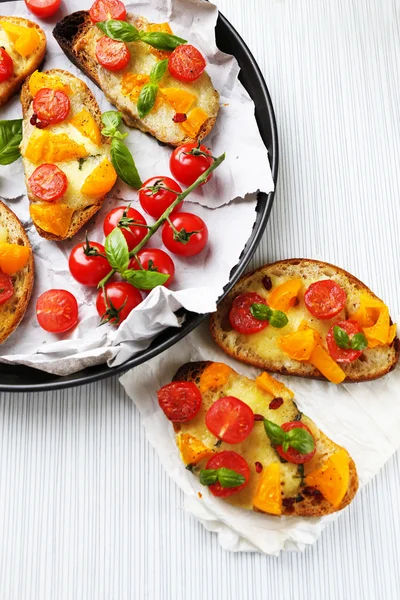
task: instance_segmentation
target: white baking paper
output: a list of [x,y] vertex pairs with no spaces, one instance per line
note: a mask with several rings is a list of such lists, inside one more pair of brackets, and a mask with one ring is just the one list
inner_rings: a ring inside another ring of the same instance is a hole
[[[32,301],[23,322],[0,350],[0,362],[25,364],[51,373],[66,375],[85,367],[107,361],[115,366],[148,346],[154,337],[166,327],[180,325],[174,313],[181,307],[200,313],[212,311],[251,232],[255,218],[256,191],[273,191],[273,184],[266,150],[260,137],[254,116],[254,105],[237,79],[238,67],[236,59],[217,51],[214,30],[218,12],[215,6],[203,0],[142,0],[132,5],[127,5],[127,10],[156,22],[169,21],[174,32],[197,46],[207,58],[209,74],[221,95],[221,107],[216,125],[206,142],[216,156],[226,151],[227,158],[207,185],[190,195],[188,210],[204,218],[209,228],[209,246],[201,255],[188,259],[175,258],[176,277],[170,291],[165,288],[156,288],[117,330],[111,326],[97,327],[99,319],[94,304],[96,293],[77,284],[68,273],[67,258],[73,246],[84,239],[85,231],[78,233],[71,242],[55,243],[40,238],[30,220],[21,161],[0,169],[0,195],[21,219],[27,230],[34,249],[36,269],[36,282]],[[38,326],[35,316],[35,300],[43,292],[52,288],[62,288],[71,291],[78,299],[80,320],[79,326],[62,336],[47,334]],[[143,181],[153,175],[170,175],[168,166],[171,149],[162,146],[153,138],[136,130],[130,130],[127,142],[134,156]],[[102,111],[113,109],[99,89],[69,62],[52,36],[55,19],[40,22],[47,35],[48,49],[43,69],[60,68],[68,70],[85,81],[94,93]],[[112,207],[130,202],[141,211],[136,192],[118,181],[102,209],[88,227],[90,240],[103,242],[102,221],[104,216]],[[1,4],[1,14],[31,17],[22,2]],[[17,97],[0,112],[0,119],[21,118],[21,110]],[[64,13],[90,7],[91,0],[70,0],[63,4]],[[160,232],[151,239],[151,247],[161,247]]]
[[[120,380],[126,391],[139,410],[148,440],[155,449],[166,471],[183,491],[185,509],[198,519],[207,529],[218,533],[220,545],[230,551],[258,551],[277,556],[282,549],[301,551],[315,542],[326,525],[339,517],[341,512],[319,518],[275,517],[238,509],[215,497],[199,483],[198,478],[185,469],[176,446],[173,429],[158,405],[156,392],[163,385],[170,382],[177,369],[185,362],[203,360],[223,361],[240,373],[253,378],[260,372],[256,369],[236,361],[221,351],[214,343],[209,333],[207,324],[203,324],[174,347],[122,376]],[[351,384],[336,386],[327,382],[285,377],[278,378],[295,392],[295,400],[300,410],[312,418],[324,433],[348,450],[356,463],[361,488],[370,481],[400,445],[400,366],[383,378],[369,383]],[[400,317],[396,320],[399,327]]]

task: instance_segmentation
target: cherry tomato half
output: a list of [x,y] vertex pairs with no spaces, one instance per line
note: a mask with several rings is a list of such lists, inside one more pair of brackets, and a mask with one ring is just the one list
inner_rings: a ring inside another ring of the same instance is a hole
[[75,297],[69,291],[61,289],[52,289],[39,296],[36,305],[36,309],[37,319],[40,326],[47,331],[53,333],[62,333],[67,331],[74,327],[78,321],[78,305]]
[[83,285],[91,287],[96,287],[103,278],[110,272],[111,268],[106,258],[100,256],[96,256],[96,252],[105,255],[105,250],[104,246],[96,242],[89,241],[88,243],[84,242],[76,245],[71,252],[69,258],[69,269],[71,274],[74,279]]
[[218,482],[209,486],[211,493],[215,496],[223,498],[226,498],[242,490],[248,483],[250,476],[250,470],[247,461],[237,453],[233,451],[222,451],[212,456],[206,465],[205,469],[218,469],[223,467],[232,470],[241,475],[245,478],[245,482],[239,486],[231,488],[225,488]]
[[[168,177],[154,177],[147,180],[139,191],[139,200],[143,210],[157,220],[175,200],[182,191],[181,187],[172,179]],[[171,214],[175,213],[181,209],[182,203],[179,203],[174,209]],[[161,188],[169,188],[169,190]]]
[[[163,284],[165,287],[169,287],[173,280],[175,272],[175,267],[173,261],[169,255],[161,249],[151,248],[147,248],[140,251],[137,255],[143,268],[146,270],[156,271],[163,274],[169,274],[170,276],[168,280]],[[129,268],[137,270],[141,268],[134,257],[130,262]]]
[[25,0],[26,6],[32,13],[41,18],[46,18],[50,16],[54,15],[60,6],[62,0]]
[[354,320],[343,320],[337,322],[332,325],[326,337],[327,344],[329,353],[335,361],[345,363],[351,363],[358,359],[363,352],[359,350],[340,348],[336,343],[333,330],[335,326],[339,326],[342,329],[349,335],[350,339],[357,333],[362,332],[358,322]]
[[118,20],[126,20],[126,9],[124,4],[119,0],[95,0],[89,12],[92,22],[94,23],[111,19]]
[[70,101],[66,93],[62,91],[48,88],[43,88],[38,91],[33,100],[33,112],[38,118],[42,122],[53,125],[65,120],[70,111]]
[[0,82],[6,81],[13,75],[14,71],[14,67],[13,60],[4,48],[0,46]]
[[205,417],[206,426],[216,437],[230,444],[236,444],[245,440],[250,434],[254,425],[254,414],[251,408],[238,398],[231,396],[226,396],[215,401],[208,410]]
[[254,334],[266,328],[269,323],[267,320],[258,320],[251,314],[250,309],[253,303],[262,304],[267,305],[266,301],[261,296],[254,292],[250,292],[237,296],[234,300],[229,315],[229,320],[233,329],[238,332],[244,334]]
[[[303,464],[309,461],[314,455],[316,450],[315,441],[314,439],[314,447],[313,451],[307,454],[303,454],[294,448],[290,446],[286,452],[283,450],[282,446],[276,446],[276,450],[281,457],[289,462],[296,464]],[[296,428],[306,429],[311,436],[312,434],[309,428],[303,423],[299,421],[294,421],[282,424],[282,429],[286,432]]]
[[118,325],[125,320],[135,307],[139,305],[142,301],[142,297],[139,291],[130,284],[126,282],[117,282],[107,283],[103,290],[100,290],[96,301],[96,308],[103,321]]
[[304,295],[305,304],[310,313],[318,319],[330,319],[339,314],[344,307],[346,302],[346,293],[344,289],[335,282],[331,280],[322,280],[314,283],[309,286]]
[[28,184],[33,194],[42,200],[49,202],[53,201],[63,196],[67,189],[68,183],[67,177],[63,171],[53,164],[45,163],[37,167],[28,180]]
[[[172,153],[170,159],[170,169],[173,176],[181,183],[187,186],[191,185],[212,165],[213,161],[210,150],[202,144],[198,149],[196,143],[190,142],[177,147]],[[196,155],[192,153],[198,150],[205,154]],[[210,174],[206,181],[207,181],[211,178],[212,174]]]
[[14,289],[12,281],[9,275],[5,274],[0,269],[0,305],[1,305],[8,301],[12,297],[14,293]]
[[173,422],[178,423],[182,423],[190,421],[196,416],[200,409],[202,402],[202,397],[200,391],[193,382],[182,382],[176,381],[162,387],[157,393],[159,405],[168,419]]
[[126,206],[121,206],[113,209],[106,215],[103,226],[104,236],[108,236],[115,227],[119,226],[128,244],[129,251],[137,246],[143,239],[146,235],[148,231],[146,227],[147,223],[142,214],[133,208]]
[[208,230],[204,221],[196,215],[182,212],[171,216],[170,221],[178,233],[174,231],[168,222],[165,223],[162,230],[162,240],[166,248],[171,252],[175,254],[188,257],[199,254],[206,246],[208,239]]
[[110,71],[115,72],[122,70],[128,65],[130,58],[130,53],[127,45],[123,42],[117,41],[105,36],[103,36],[98,40],[95,51],[98,62],[105,68]]
[[168,67],[172,76],[177,79],[184,82],[192,82],[199,78],[205,69],[206,65],[205,59],[202,55],[194,46],[188,44],[186,45],[180,45],[173,51],[168,60]]

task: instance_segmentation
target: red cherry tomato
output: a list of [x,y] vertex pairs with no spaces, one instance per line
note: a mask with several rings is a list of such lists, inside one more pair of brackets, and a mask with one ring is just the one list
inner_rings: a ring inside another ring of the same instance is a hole
[[[156,271],[163,274],[169,274],[170,276],[168,280],[163,285],[168,288],[174,279],[175,269],[173,261],[167,253],[160,249],[151,248],[147,248],[140,251],[137,255],[143,268],[146,270]],[[141,268],[134,257],[130,262],[129,268],[137,270]]]
[[208,410],[205,417],[206,426],[216,437],[230,444],[236,444],[245,440],[250,434],[254,425],[254,414],[251,408],[239,399],[232,396],[226,396],[215,401]]
[[253,334],[265,329],[270,322],[256,319],[251,313],[250,309],[253,303],[262,304],[267,305],[266,301],[261,296],[254,292],[250,292],[237,296],[234,300],[229,315],[229,320],[233,329],[238,332],[244,334]]
[[53,125],[65,120],[70,111],[70,101],[67,95],[63,91],[47,88],[43,88],[38,91],[33,100],[33,112],[38,118],[42,122]]
[[105,35],[98,40],[96,47],[96,56],[99,63],[105,68],[110,71],[115,72],[122,70],[128,65],[130,58],[130,53],[126,44],[122,42],[113,40]]
[[131,250],[139,244],[147,234],[148,230],[145,226],[147,225],[146,221],[140,212],[130,207],[126,206],[122,206],[112,209],[106,216],[104,222],[103,228],[105,236],[109,235],[115,227],[119,226],[128,244],[129,250]]
[[37,319],[40,326],[47,331],[53,333],[62,333],[67,331],[74,327],[78,321],[78,305],[75,297],[69,291],[61,289],[52,289],[39,296],[36,305],[36,309]]
[[87,243],[80,243],[74,247],[69,256],[69,269],[72,276],[77,281],[83,285],[92,287],[96,287],[103,278],[110,272],[111,268],[106,258],[100,256],[96,256],[94,252],[105,254],[105,250],[104,246],[96,242],[91,241]]
[[337,345],[334,336],[334,326],[338,326],[342,329],[349,335],[350,339],[357,333],[362,332],[358,322],[354,320],[343,320],[335,323],[330,328],[326,338],[329,353],[336,362],[349,363],[353,362],[361,356],[362,351],[342,348]]
[[14,73],[14,67],[13,60],[4,48],[0,46],[0,83],[8,80]]
[[14,293],[14,289],[12,281],[9,275],[5,274],[0,269],[0,305],[1,305],[8,301],[12,297]]
[[32,13],[41,18],[46,18],[50,16],[54,15],[60,6],[62,0],[25,0],[26,6]]
[[206,246],[208,239],[208,230],[204,221],[196,215],[182,212],[171,216],[170,220],[177,231],[183,240],[188,240],[183,242],[176,238],[176,233],[167,221],[162,228],[162,240],[166,248],[171,252],[175,254],[188,257],[199,254]]
[[180,45],[173,51],[168,60],[168,67],[172,76],[177,79],[184,82],[192,82],[199,78],[203,72],[206,66],[205,60],[201,53],[193,46],[188,44],[189,45]]
[[339,314],[344,307],[346,302],[346,293],[344,289],[332,280],[321,280],[310,285],[304,295],[305,304],[310,313],[318,319],[330,319]]
[[[139,191],[139,201],[144,211],[156,219],[160,217],[171,204],[175,201],[177,197],[182,191],[181,187],[172,179],[168,177],[154,177],[147,180]],[[172,215],[181,209],[182,203],[179,203],[172,212]],[[162,186],[174,190],[172,192],[162,188]]]
[[168,419],[173,422],[178,423],[182,423],[190,421],[196,416],[200,409],[202,402],[202,397],[200,392],[193,382],[184,382],[176,381],[162,387],[158,392],[158,401],[161,408]]
[[65,173],[56,166],[57,165],[45,163],[36,168],[28,180],[28,184],[33,194],[42,200],[49,202],[53,201],[63,196],[67,189],[68,183]]
[[102,21],[113,19],[116,20],[126,20],[126,9],[124,4],[119,0],[95,0],[89,12],[92,22],[95,23]]
[[[170,159],[170,170],[175,179],[187,186],[191,185],[212,165],[213,161],[210,150],[202,144],[198,149],[205,154],[198,155],[192,154],[190,153],[197,150],[197,145],[198,144],[190,142],[182,145],[176,148],[172,153]],[[207,181],[211,178],[212,174],[210,174],[206,181]]]
[[215,496],[223,498],[226,498],[242,490],[248,483],[250,476],[250,470],[247,461],[237,453],[233,451],[222,451],[212,456],[206,465],[205,469],[218,469],[223,467],[232,470],[245,477],[245,482],[239,486],[231,488],[225,488],[218,482],[209,486],[211,493]]
[[[309,461],[314,456],[316,449],[314,439],[314,447],[313,451],[307,454],[303,454],[294,448],[290,446],[286,452],[283,450],[282,446],[276,446],[276,450],[281,457],[289,462],[296,464],[303,464]],[[281,427],[286,433],[292,429],[299,428],[307,430],[312,436],[312,434],[309,428],[303,423],[299,421],[295,421],[284,423]]]
[[108,322],[113,324],[118,325],[124,321],[135,307],[139,305],[142,301],[142,297],[139,291],[130,284],[126,282],[113,282],[106,284],[104,290],[99,291],[96,302],[96,307],[99,314],[104,322]]

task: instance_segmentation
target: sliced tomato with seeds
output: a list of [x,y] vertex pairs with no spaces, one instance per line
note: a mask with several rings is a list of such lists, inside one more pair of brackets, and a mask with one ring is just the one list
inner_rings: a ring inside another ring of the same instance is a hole
[[63,196],[67,189],[68,183],[67,177],[63,171],[53,164],[45,163],[36,168],[28,180],[28,184],[33,194],[42,200],[49,202],[53,201]]
[[159,405],[168,419],[172,422],[177,423],[183,423],[192,420],[198,413],[201,407],[202,401],[202,397],[200,392],[196,385],[192,382],[184,382],[176,381],[162,387],[157,393]]
[[358,322],[354,320],[344,320],[334,323],[330,328],[326,338],[326,341],[329,353],[336,362],[347,363],[353,362],[361,356],[362,352],[361,350],[356,350],[349,348],[348,349],[339,347],[335,341],[334,332],[334,327],[337,326],[344,330],[349,336],[350,340],[356,334],[362,331]]
[[345,290],[335,282],[331,280],[322,280],[314,283],[309,286],[304,295],[305,304],[310,313],[317,318],[323,320],[332,318],[338,315],[343,309],[345,305],[347,296]]
[[36,305],[36,309],[37,319],[40,326],[47,331],[53,333],[62,333],[67,331],[74,327],[78,321],[78,305],[75,297],[69,291],[61,289],[52,289],[39,296]]
[[112,19],[117,20],[126,20],[126,9],[124,4],[119,0],[95,0],[89,12],[92,22],[95,23]]
[[231,310],[229,314],[229,320],[233,329],[238,332],[244,334],[253,334],[263,330],[268,326],[269,322],[266,320],[259,320],[254,317],[250,310],[253,303],[267,305],[266,301],[258,294],[254,292],[249,292],[238,296],[234,299]]
[[241,475],[245,478],[244,483],[236,487],[229,488],[225,487],[225,488],[218,482],[209,486],[211,493],[215,496],[223,498],[226,498],[242,490],[248,483],[250,476],[250,469],[246,460],[236,452],[232,451],[222,451],[212,456],[206,465],[205,469],[215,469],[224,468],[232,470]]
[[103,35],[98,41],[96,47],[96,56],[99,63],[105,68],[110,71],[115,72],[122,70],[128,65],[130,58],[130,53],[127,45],[123,42],[117,41]]
[[[314,441],[314,450],[306,454],[303,454],[296,449],[291,446],[290,445],[287,451],[283,450],[282,446],[278,445],[275,448],[279,455],[285,460],[292,463],[297,464],[303,464],[309,461],[314,455],[316,451],[315,440]],[[281,425],[281,428],[286,432],[296,428],[305,430],[314,438],[309,428],[305,424],[300,421],[294,421],[292,422],[288,422]]]
[[251,408],[245,403],[236,397],[230,396],[226,396],[215,401],[208,410],[205,417],[206,427],[219,439],[230,444],[236,444],[245,440],[250,434],[254,425],[254,414]]
[[201,53],[193,46],[188,44],[189,45],[180,45],[173,51],[168,60],[168,67],[172,76],[177,79],[184,82],[192,82],[198,79],[203,72],[206,66],[205,60]]
[[6,302],[13,296],[14,292],[14,287],[10,276],[4,273],[0,269],[0,306]]
[[0,46],[0,82],[7,81],[14,73],[14,67],[13,60],[4,48]]
[[70,111],[70,101],[68,95],[61,90],[57,90],[48,88],[43,88],[38,91],[33,100],[33,112],[40,121],[47,124],[54,125],[66,119]]

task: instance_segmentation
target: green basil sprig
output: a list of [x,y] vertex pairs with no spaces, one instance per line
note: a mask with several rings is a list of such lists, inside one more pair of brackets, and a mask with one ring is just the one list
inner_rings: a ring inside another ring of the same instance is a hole
[[232,488],[237,487],[241,485],[245,482],[245,477],[233,470],[223,467],[217,469],[202,469],[200,472],[200,482],[202,485],[209,486],[219,482],[223,488]]
[[250,308],[251,315],[258,320],[265,320],[269,321],[270,325],[276,328],[282,328],[287,325],[288,321],[288,317],[284,312],[277,310],[273,310],[268,306],[264,304],[258,303],[253,303]]
[[172,34],[161,32],[147,32],[139,30],[129,23],[125,21],[111,20],[99,22],[96,25],[103,33],[112,39],[119,41],[126,42],[142,41],[159,50],[173,51],[178,46],[186,43],[188,41]]
[[143,185],[132,155],[128,148],[122,140],[129,134],[122,134],[118,129],[122,122],[122,114],[116,111],[108,111],[103,113],[101,119],[104,126],[101,133],[105,136],[112,138],[111,147],[111,161],[119,177],[128,185],[138,190]]
[[361,332],[357,333],[350,339],[350,338],[346,331],[336,324],[333,329],[334,340],[339,347],[345,349],[350,349],[360,351],[364,350],[368,345],[367,337]]
[[0,165],[7,165],[16,161],[20,156],[19,146],[22,139],[22,119],[18,119],[14,120],[0,120]]
[[282,446],[283,451],[286,452],[291,447],[292,447],[302,454],[308,454],[314,450],[315,444],[313,436],[306,430],[300,427],[294,428],[286,432],[278,425],[264,418],[264,427],[267,435],[272,443],[273,444]]
[[158,94],[159,88],[158,84],[164,75],[167,68],[168,60],[166,59],[156,63],[151,70],[150,75],[150,82],[144,85],[141,90],[137,103],[138,115],[142,119],[150,112],[154,105]]

